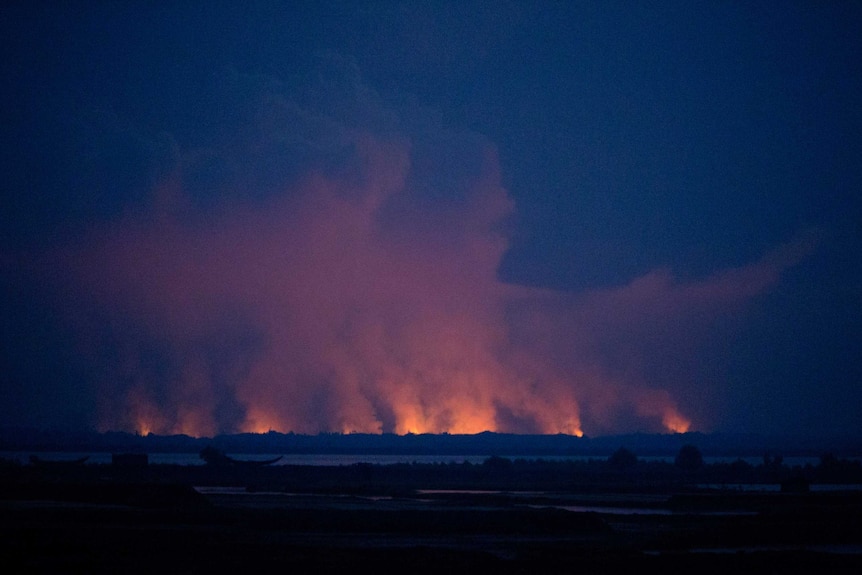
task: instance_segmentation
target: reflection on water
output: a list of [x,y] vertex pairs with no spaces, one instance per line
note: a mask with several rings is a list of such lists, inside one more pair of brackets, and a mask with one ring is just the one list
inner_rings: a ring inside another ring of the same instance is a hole
[[[725,484],[699,484],[695,486],[701,489],[724,491],[759,492],[773,493],[781,491],[781,484],[737,484],[727,483]],[[862,491],[862,484],[811,484],[808,489],[812,492],[829,492],[852,491]]]
[[[292,465],[309,466],[342,466],[363,463],[382,465],[419,463],[424,464],[462,463],[481,464],[489,457],[485,455],[396,455],[340,454],[301,454],[261,453],[248,454],[238,453],[228,453],[232,458],[251,461],[272,459],[281,456],[281,460],[272,466]],[[31,454],[47,461],[66,461],[88,456],[87,464],[110,464],[112,460],[112,452],[46,452],[24,451],[0,451],[0,458],[25,464],[29,462]],[[149,464],[154,465],[205,465],[198,453],[149,453]]]
[[[31,454],[45,461],[69,461],[88,456],[86,464],[90,465],[99,464],[106,465],[112,463],[112,453],[108,452],[53,452],[31,451],[0,451],[0,458],[11,461],[16,461],[22,464],[29,463]],[[150,464],[183,465],[203,465],[204,461],[200,459],[199,454],[195,453],[149,453],[148,458]],[[263,457],[255,454],[253,458]]]
[[[862,545],[852,544],[841,545],[839,544],[831,545],[820,545],[752,546],[729,547],[713,548],[694,548],[689,550],[689,552],[707,554],[711,553],[720,554],[729,554],[763,552],[798,552],[803,550],[811,552],[840,554],[844,555],[848,554],[857,555],[862,554]],[[658,551],[646,552],[647,554],[660,555]]]
[[573,512],[588,512],[615,515],[659,515],[663,516],[676,515],[725,516],[752,516],[757,515],[757,512],[751,511],[703,511],[699,510],[695,511],[675,511],[667,509],[657,508],[629,507],[588,506],[578,505],[556,505],[542,506],[532,505],[531,508],[551,508],[560,509]]
[[[511,504],[533,509],[558,509],[576,513],[594,513],[610,515],[673,516],[697,515],[702,516],[755,516],[758,512],[738,510],[671,510],[660,505],[642,506],[571,504],[557,498],[559,494],[538,491],[516,492],[481,490],[416,490],[417,497],[403,496],[396,498],[389,496],[361,496],[343,493],[316,494],[312,493],[270,492],[249,491],[243,487],[227,487],[197,486],[194,490],[222,504],[244,507],[256,507],[277,508],[295,506],[363,506],[381,509],[380,504],[401,509],[424,505],[445,504],[447,508],[452,508],[452,500],[448,496],[478,496],[458,501],[469,507],[501,505],[508,508]],[[485,496],[503,496],[504,500],[489,501]]]

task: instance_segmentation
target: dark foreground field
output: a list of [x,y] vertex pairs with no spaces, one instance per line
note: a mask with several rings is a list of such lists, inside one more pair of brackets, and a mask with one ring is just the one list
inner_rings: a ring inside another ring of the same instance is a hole
[[637,476],[575,479],[538,463],[525,465],[516,474],[502,462],[487,466],[351,466],[347,468],[278,467],[255,469],[161,466],[122,470],[106,465],[46,468],[14,465],[2,470],[0,502],[0,545],[5,573],[340,573],[362,569],[403,573],[602,573],[640,570],[703,573],[862,573],[862,499],[859,492],[756,493],[698,488],[683,480],[663,481]]

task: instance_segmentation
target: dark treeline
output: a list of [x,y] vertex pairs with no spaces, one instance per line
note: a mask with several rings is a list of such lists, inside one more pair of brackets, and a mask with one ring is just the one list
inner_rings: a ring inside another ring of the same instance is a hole
[[862,438],[770,437],[751,435],[687,433],[683,434],[633,434],[598,437],[578,437],[567,435],[524,435],[486,432],[472,435],[440,434],[350,434],[328,433],[313,435],[273,432],[220,435],[212,438],[197,438],[184,435],[141,435],[119,432],[101,433],[82,431],[0,428],[0,450],[196,453],[210,444],[227,453],[320,454],[475,455],[500,456],[585,456],[606,457],[622,445],[642,456],[674,456],[683,445],[696,444],[705,456],[758,457],[765,452],[778,453],[787,456],[819,456],[828,452],[840,457],[862,456]]
[[339,467],[295,466],[286,474],[287,488],[300,490],[304,486],[312,485],[321,490],[367,492],[384,491],[388,488],[461,489],[537,490],[563,491],[606,490],[635,492],[677,490],[686,486],[711,486],[716,489],[729,488],[742,484],[780,484],[782,490],[805,491],[812,484],[862,484],[862,463],[857,459],[842,459],[828,454],[821,457],[819,462],[802,466],[784,464],[780,457],[765,455],[760,463],[752,464],[740,459],[732,462],[693,465],[679,456],[672,462],[639,459],[620,462],[616,452],[612,457],[583,460],[529,459],[491,456],[479,464],[461,463],[402,463],[385,465],[362,463]]
[[33,460],[29,463],[6,460],[0,461],[9,478],[26,481],[47,476],[86,481],[95,478],[123,481],[201,485],[231,485],[263,490],[329,493],[396,493],[417,489],[503,490],[518,491],[542,490],[557,491],[611,490],[616,491],[671,491],[691,487],[720,489],[749,484],[779,484],[782,490],[800,492],[815,484],[862,485],[862,462],[858,459],[841,458],[827,452],[814,463],[788,465],[781,456],[766,453],[757,464],[741,459],[725,462],[705,463],[699,447],[689,444],[681,447],[673,461],[644,459],[625,447],[618,448],[609,458],[555,459],[490,456],[480,463],[459,462],[323,465],[245,465],[243,461],[227,458],[223,461],[209,458],[206,465],[148,464],[146,458],[128,461],[118,458],[111,464]]

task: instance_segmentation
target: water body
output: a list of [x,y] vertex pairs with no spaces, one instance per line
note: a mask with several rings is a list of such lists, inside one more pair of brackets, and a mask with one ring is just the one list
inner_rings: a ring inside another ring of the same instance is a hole
[[[756,516],[758,512],[741,510],[714,511],[706,510],[693,510],[679,511],[657,506],[621,505],[593,505],[585,504],[577,505],[550,502],[534,503],[535,498],[555,499],[556,493],[540,491],[516,492],[493,490],[417,490],[415,498],[399,497],[396,502],[392,496],[371,497],[341,494],[315,494],[276,492],[251,492],[241,487],[222,487],[198,486],[194,488],[200,493],[225,503],[243,506],[278,508],[287,508],[301,500],[304,504],[331,505],[339,499],[347,501],[351,506],[364,506],[379,509],[382,502],[393,502],[398,509],[447,502],[447,507],[451,508],[451,500],[445,497],[451,495],[479,496],[468,505],[490,505],[481,497],[497,495],[506,497],[511,503],[533,509],[554,508],[576,513],[595,513],[608,515],[675,516],[695,515],[702,516]],[[436,496],[444,496],[441,500]]]
[[[227,453],[231,457],[244,460],[264,460],[282,456],[281,460],[274,465],[337,466],[365,463],[381,465],[419,463],[424,464],[463,463],[480,464],[490,457],[486,455],[463,455],[333,454]],[[0,458],[25,464],[29,462],[30,456],[34,455],[44,460],[60,461],[77,459],[88,455],[87,464],[110,464],[112,456],[111,452],[78,452],[0,451]],[[198,453],[175,453],[149,453],[149,464],[180,465],[204,465]],[[605,456],[553,455],[503,455],[502,457],[513,460],[579,461],[606,460],[611,454]],[[762,457],[738,457],[728,456],[714,457],[704,456],[705,464],[731,463],[740,459],[754,466],[762,464]],[[820,461],[819,457],[785,457],[782,463],[788,467],[816,466]],[[675,456],[643,456],[638,459],[644,462],[660,462],[673,463]]]
[[690,510],[684,511],[677,511],[668,509],[640,507],[620,507],[600,506],[578,505],[548,505],[544,506],[532,505],[529,507],[538,508],[545,508],[549,507],[574,512],[590,512],[611,515],[646,515],[651,516],[655,515],[668,516],[674,515],[678,516],[687,515],[710,516],[756,516],[759,512],[738,510],[730,511],[694,511]]
[[[489,457],[485,455],[385,455],[343,454],[289,454],[283,455],[279,453],[260,454],[227,453],[237,460],[260,461],[283,456],[274,466],[287,465],[320,466],[343,466],[364,463],[381,465],[418,463],[427,464],[450,463],[462,463],[481,464]],[[86,464],[111,464],[112,454],[108,452],[45,452],[23,451],[1,451],[0,458],[25,464],[29,463],[31,454],[47,461],[69,461],[88,456]],[[186,465],[197,466],[205,463],[197,453],[148,453],[149,464],[160,465]]]

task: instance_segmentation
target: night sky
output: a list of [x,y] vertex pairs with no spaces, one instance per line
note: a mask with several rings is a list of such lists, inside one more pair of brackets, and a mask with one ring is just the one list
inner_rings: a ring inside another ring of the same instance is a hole
[[862,4],[858,2],[219,2],[11,2],[0,11],[2,180],[0,203],[0,424],[200,435],[240,431],[522,433],[705,432],[862,435]]

